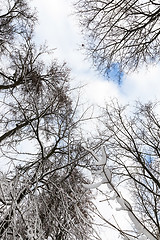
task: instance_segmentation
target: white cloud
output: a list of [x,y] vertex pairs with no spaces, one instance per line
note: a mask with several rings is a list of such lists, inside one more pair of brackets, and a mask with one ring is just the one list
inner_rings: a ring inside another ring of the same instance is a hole
[[152,101],[160,99],[159,88],[160,90],[160,65],[150,65],[146,68],[147,67],[143,67],[136,72],[130,74],[125,77],[121,90],[122,93],[126,100],[131,101],[136,100],[140,100],[144,102],[147,101],[152,100]]
[[78,47],[78,43],[80,36],[78,36],[77,29],[75,22],[74,23],[73,18],[71,15],[72,10],[71,9],[71,5],[70,1],[64,0],[48,0],[44,1],[34,0],[32,4],[36,6],[38,13],[39,24],[36,29],[36,35],[39,41],[43,41],[47,40],[47,42],[50,48],[56,48],[55,55],[62,60],[67,60],[71,65],[73,64],[74,66],[74,59],[77,58],[78,53],[77,55],[75,52]]

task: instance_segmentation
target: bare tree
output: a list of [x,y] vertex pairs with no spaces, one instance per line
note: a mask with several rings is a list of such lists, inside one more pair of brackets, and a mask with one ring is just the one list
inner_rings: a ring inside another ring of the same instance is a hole
[[[92,218],[90,209],[94,210],[91,201],[91,192],[87,193],[82,186],[82,182],[87,182],[83,176],[82,172],[85,153],[79,146],[82,138],[76,134],[76,130],[83,117],[77,115],[78,100],[72,103],[72,90],[69,84],[70,80],[70,72],[65,63],[60,64],[54,59],[51,64],[47,66],[43,59],[45,53],[51,52],[44,46],[37,47],[32,38],[33,36],[34,25],[32,25],[34,19],[29,17],[35,15],[30,13],[26,1],[13,1],[6,1],[1,19],[3,19],[4,29],[2,28],[1,34],[6,41],[1,46],[1,58],[5,58],[5,64],[1,64],[0,71],[0,164],[5,166],[5,170],[1,172],[0,181],[0,239],[24,239],[28,240],[53,239],[57,240],[72,239],[95,239],[92,224]],[[20,38],[16,36],[20,33]]]
[[84,0],[76,2],[75,6],[76,6],[83,32],[86,38],[86,45],[89,55],[93,57],[94,64],[101,70],[106,71],[116,65],[121,70],[133,70],[143,63],[159,62],[160,40],[160,4],[158,0],[153,1],[149,0],[142,1],[140,0],[117,0],[119,1],[106,0],[102,1],[98,0]]
[[[131,226],[126,226],[122,228],[122,219],[120,223],[116,217],[111,220],[103,217],[100,213],[98,214],[109,226],[118,231],[123,239],[159,240],[160,234],[160,154],[159,150],[160,124],[160,120],[159,111],[160,107],[159,103],[151,103],[145,104],[137,103],[135,112],[128,117],[129,113],[128,109],[113,102],[110,106],[109,103],[104,111],[104,118],[102,121],[104,128],[100,136],[105,143],[102,149],[102,157],[97,153],[87,148],[85,149],[92,154],[95,160],[94,172],[97,172],[99,181],[90,185],[85,185],[85,187],[90,189],[98,187],[105,183],[106,187],[106,190],[102,189],[104,196],[105,194],[106,203],[112,204],[112,201],[116,201],[121,207],[116,210],[126,213],[126,217],[131,224]],[[123,189],[128,189],[127,194]]]
[[17,43],[16,39],[32,31],[33,24],[35,23],[36,19],[36,17],[35,12],[31,11],[29,7],[28,2],[27,0],[11,0],[5,1],[1,0],[0,3],[0,9],[1,7],[0,14],[0,55],[2,58],[2,54],[7,53],[7,51],[8,47],[9,47],[16,42]]
[[[89,206],[91,206],[89,198],[90,195],[81,189],[81,184],[77,178],[82,179],[81,169],[77,169],[77,165],[83,161],[84,153],[80,153],[78,143],[82,140],[76,136],[75,131],[79,120],[74,120],[77,106],[73,110],[68,80],[69,80],[69,71],[64,64],[60,65],[55,61],[48,68],[38,61],[33,49],[28,52],[23,66],[24,57],[22,48],[19,55],[15,55],[12,62],[14,67],[16,65],[17,79],[21,73],[21,66],[24,75],[20,75],[21,80],[17,85],[9,84],[3,85],[1,89],[1,130],[0,143],[1,163],[6,162],[11,169],[7,174],[5,178],[7,185],[5,185],[6,191],[2,186],[1,195],[1,210],[0,233],[1,239],[44,239],[50,237],[53,239],[89,239],[92,230],[91,218],[89,212]],[[30,60],[28,65],[28,59]]]

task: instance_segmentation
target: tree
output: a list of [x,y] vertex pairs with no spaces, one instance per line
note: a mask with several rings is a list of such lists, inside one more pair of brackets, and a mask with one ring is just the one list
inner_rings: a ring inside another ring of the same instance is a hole
[[153,0],[154,1],[148,0],[142,1],[138,0],[126,1],[120,0],[116,1],[108,0],[102,1],[98,0],[94,1],[88,0],[80,0],[75,4],[82,28],[82,30],[86,38],[86,47],[90,56],[92,56],[95,65],[99,67],[97,68],[106,72],[111,68],[119,68],[119,70],[133,70],[145,63],[159,62],[160,40],[160,5],[159,1]]
[[6,52],[7,52],[8,47],[13,45],[15,42],[17,43],[16,39],[28,33],[33,30],[33,26],[36,20],[36,17],[35,12],[31,11],[27,2],[27,0],[10,0],[6,1],[1,1],[0,3],[1,7],[0,16],[0,56]]
[[[66,239],[93,239],[93,236],[91,224],[92,219],[89,213],[89,209],[93,211],[91,200],[85,190],[82,186],[82,182],[84,182],[84,177],[80,172],[74,169],[72,173],[67,176],[66,171],[61,172],[56,169],[51,169],[50,174],[46,174],[46,176],[30,187],[29,183],[29,176],[22,178],[22,175],[16,176],[15,181],[1,177],[1,213],[3,210],[3,217],[7,211],[8,222],[5,220],[1,221],[1,239],[27,239],[31,240],[36,239],[53,239],[57,240]],[[25,187],[28,191],[19,202],[16,201]],[[7,204],[8,206],[8,212],[7,209]],[[6,228],[4,232],[2,231]],[[21,178],[21,180],[17,178]]]
[[[159,103],[154,103],[142,104],[138,102],[136,106],[136,110],[128,117],[129,113],[129,109],[114,102],[110,106],[109,103],[104,111],[102,123],[105,126],[101,132],[100,136],[104,144],[102,148],[102,156],[89,148],[85,148],[94,158],[95,162],[93,170],[97,172],[98,182],[96,183],[84,185],[87,189],[97,188],[104,184],[106,185],[107,193],[103,186],[102,192],[105,195],[106,203],[112,204],[113,200],[117,202],[121,207],[116,209],[123,212],[130,222],[131,226],[126,225],[125,228],[122,228],[122,217],[120,221],[116,220],[116,216],[111,220],[103,217],[100,213],[98,214],[109,226],[118,231],[123,239],[132,240],[132,239],[145,240],[159,240],[160,234],[160,153],[159,144],[160,128]],[[128,189],[127,193],[124,189]]]
[[70,72],[65,63],[59,65],[57,60],[53,60],[51,64],[47,66],[43,59],[44,54],[51,52],[44,46],[37,47],[33,41],[34,19],[32,19],[33,13],[29,12],[29,8],[26,1],[15,0],[5,1],[4,9],[1,18],[1,26],[0,33],[4,40],[1,46],[1,58],[5,58],[5,64],[1,64],[0,75],[0,110],[0,158],[1,162],[6,164],[5,170],[1,172],[0,181],[0,209],[1,213],[0,224],[0,239],[24,239],[28,240],[39,239],[53,239],[57,240],[72,239],[94,239],[92,224],[92,218],[90,209],[94,210],[91,201],[91,193],[87,193],[82,187],[82,182],[87,182],[83,176],[82,171],[85,152],[80,150],[79,145],[82,139],[76,135],[76,130],[80,121],[77,115],[78,102],[73,105],[71,96],[72,90],[69,85],[70,76]]

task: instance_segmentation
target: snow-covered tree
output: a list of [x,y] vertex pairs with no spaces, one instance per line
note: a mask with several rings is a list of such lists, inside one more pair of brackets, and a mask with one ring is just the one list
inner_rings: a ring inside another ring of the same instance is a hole
[[94,239],[91,220],[90,209],[92,205],[90,201],[91,195],[82,189],[83,175],[81,169],[78,165],[82,162],[85,155],[84,151],[80,151],[78,146],[81,140],[76,133],[77,126],[80,121],[76,115],[78,103],[76,101],[72,104],[70,81],[70,72],[65,63],[60,64],[54,59],[50,64],[46,65],[47,59],[43,60],[44,55],[51,52],[44,46],[37,47],[33,40],[34,20],[35,22],[34,14],[30,11],[26,1],[22,0],[8,0],[0,2],[2,9],[0,17],[0,34],[2,42],[0,46],[0,55],[2,60],[0,66],[0,164],[1,168],[0,183],[0,239],[15,239],[32,240],[53,239],[57,240],[72,239]]
[[29,184],[30,178],[29,174],[20,175],[20,171],[17,172],[16,178],[12,181],[5,176],[1,174],[0,193],[1,200],[0,198],[1,221],[0,223],[1,239],[24,239],[32,240],[51,239],[57,240],[68,239],[93,239],[92,219],[91,214],[94,208],[91,199],[91,194],[86,192],[82,185],[83,182],[85,182],[83,174],[74,167],[73,172],[67,175],[65,169],[59,171],[55,169],[51,168],[50,173],[46,173],[46,176],[36,181],[36,184]]
[[[97,178],[93,184],[85,184],[84,187],[88,189],[97,188],[103,185],[102,191],[105,196],[106,206],[112,205],[123,214],[120,221],[116,220],[116,213],[113,219],[101,217],[108,225],[118,231],[123,239],[154,240],[160,240],[160,150],[159,146],[160,142],[160,117],[159,113],[160,107],[160,103],[151,103],[145,104],[137,103],[135,112],[131,113],[131,109],[121,106],[113,101],[110,106],[109,103],[104,111],[102,123],[105,126],[101,132],[100,136],[104,145],[99,153],[94,151],[89,148],[84,147],[92,156],[95,161],[92,167]],[[129,220],[130,224],[126,223],[125,227],[121,225],[123,217]],[[119,207],[114,206],[118,203]]]

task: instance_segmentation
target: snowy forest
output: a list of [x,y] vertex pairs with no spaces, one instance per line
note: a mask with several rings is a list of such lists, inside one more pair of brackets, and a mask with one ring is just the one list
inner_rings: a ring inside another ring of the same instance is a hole
[[[120,99],[114,98],[104,102],[103,106],[98,106],[83,98],[82,92],[85,92],[85,84],[73,84],[80,81],[72,78],[72,70],[64,59],[63,62],[56,57],[54,52],[57,45],[50,48],[47,44],[36,40],[36,26],[41,23],[38,18],[38,10],[34,6],[34,1],[24,0],[0,0],[0,145],[0,239],[5,240],[108,240],[116,239],[129,240],[160,240],[160,104],[159,100],[145,102],[138,100],[132,104],[121,103]],[[135,71],[144,65],[159,64],[160,42],[160,2],[156,0],[114,0],[75,0],[71,2],[73,9],[72,15],[77,19],[83,40],[80,51],[85,52],[85,61],[90,61],[95,72],[105,77],[105,81],[114,81],[108,78],[110,72],[118,71],[115,85],[120,88],[123,83],[123,76]],[[103,211],[98,207],[103,203]],[[107,238],[103,236],[102,232],[106,233]]]

